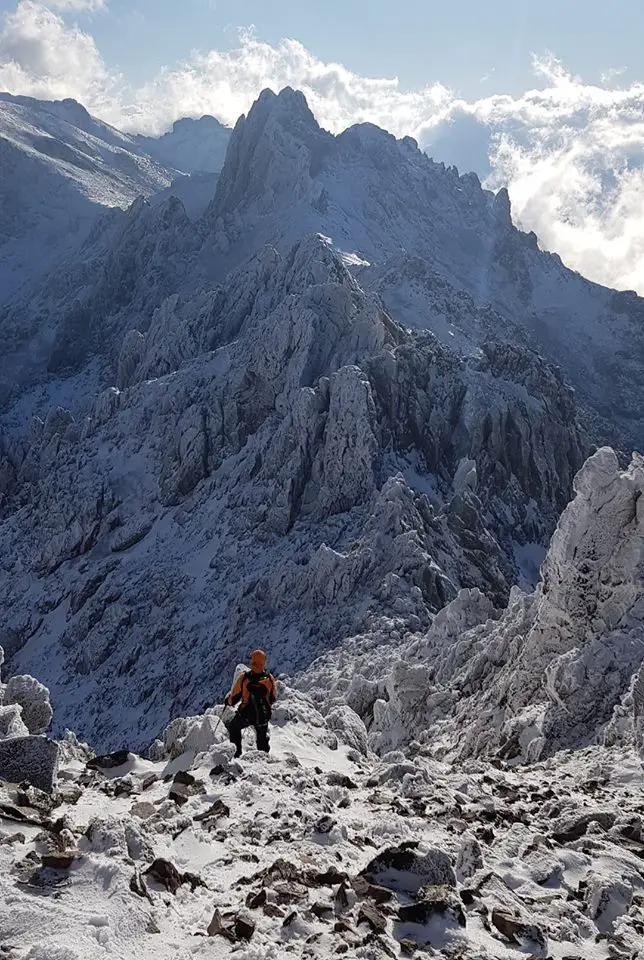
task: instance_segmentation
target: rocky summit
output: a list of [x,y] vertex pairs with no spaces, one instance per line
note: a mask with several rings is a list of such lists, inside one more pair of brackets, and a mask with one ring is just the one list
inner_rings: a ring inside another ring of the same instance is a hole
[[[644,749],[644,485],[643,434],[643,306],[638,297],[589,284],[513,226],[507,193],[485,191],[475,177],[433,162],[412,142],[363,123],[336,137],[321,129],[300,92],[264,93],[230,134],[214,122],[180,123],[163,139],[125,137],[70,103],[0,99],[0,179],[34,169],[83,211],[76,239],[70,238],[66,200],[56,261],[20,262],[20,284],[4,291],[0,311],[0,634],[5,682],[0,687],[0,948],[13,960],[83,960],[90,957],[317,957],[583,958],[636,957],[644,937],[644,838],[641,821]],[[253,750],[251,734],[237,760],[226,734],[223,698],[254,647],[266,649],[279,682],[269,755]],[[42,231],[15,190],[0,257],[7,275]],[[198,147],[200,134],[226,152],[223,165]],[[200,168],[173,182],[181,158],[190,154]],[[119,194],[100,194],[106,176]]]

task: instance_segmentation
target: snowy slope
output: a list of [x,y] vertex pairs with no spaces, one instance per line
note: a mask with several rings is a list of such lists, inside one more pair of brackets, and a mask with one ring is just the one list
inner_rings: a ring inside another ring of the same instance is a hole
[[75,250],[85,238],[94,220],[107,207],[126,207],[139,195],[149,195],[169,185],[171,178],[162,166],[146,155],[133,139],[92,118],[81,105],[71,100],[47,102],[0,93],[0,303],[9,299],[23,283],[41,277],[66,255]]
[[155,159],[166,168],[176,170],[185,174],[202,173],[219,173],[222,168],[231,131],[212,116],[205,115],[199,119],[183,118],[174,123],[172,129],[158,138],[139,135],[134,138],[144,152]]
[[233,761],[215,711],[174,724],[149,761],[130,753],[117,767],[85,769],[88,754],[70,738],[65,742],[58,806],[32,789],[0,787],[0,933],[4,954],[14,960],[93,960],[97,957],[181,960],[235,956],[243,960],[342,956],[374,960],[435,955],[471,960],[580,957],[590,960],[638,956],[644,928],[641,813],[642,770],[632,750],[594,748],[519,770],[476,762],[453,767],[436,759],[428,747],[378,758],[355,747],[356,728],[325,720],[306,700],[283,687],[269,757],[254,752],[249,738],[241,761]]

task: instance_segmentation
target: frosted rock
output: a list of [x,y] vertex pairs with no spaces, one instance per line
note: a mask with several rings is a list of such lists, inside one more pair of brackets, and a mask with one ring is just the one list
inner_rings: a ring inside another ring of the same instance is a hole
[[224,724],[219,722],[219,717],[213,713],[200,717],[176,718],[163,733],[163,756],[160,756],[161,750],[158,746],[150,753],[151,759],[175,758],[184,753],[190,752],[197,754],[208,751],[216,742],[228,740]]
[[22,708],[20,704],[15,703],[10,705],[0,705],[0,740],[12,737],[23,737],[29,735],[29,731],[22,719]]
[[349,746],[358,751],[361,755],[366,756],[368,752],[368,738],[366,729],[363,722],[349,706],[337,706],[328,713],[325,718],[327,726],[336,733]]
[[415,894],[425,885],[435,886],[446,885],[452,887],[456,885],[456,879],[450,858],[444,851],[434,848],[414,850],[414,845],[403,844],[399,847],[388,848],[377,855],[361,872],[369,880],[404,893]]
[[52,792],[56,783],[59,754],[57,743],[43,737],[33,736],[15,736],[0,740],[0,778],[15,783],[20,783],[27,780],[35,787],[48,793]]
[[117,381],[118,390],[122,390],[130,386],[134,381],[136,370],[144,355],[146,342],[144,335],[137,330],[131,330],[125,335],[118,360]]
[[588,909],[588,914],[595,922],[599,930],[605,933],[613,931],[619,918],[627,914],[631,905],[634,891],[631,885],[617,876],[609,878],[592,873],[588,876],[585,898]]
[[[496,749],[506,760],[533,762],[557,749],[597,735],[631,687],[633,674],[642,668],[642,648],[634,639],[640,635],[644,618],[644,533],[637,508],[644,486],[643,459],[636,454],[627,470],[622,472],[612,451],[603,448],[590,458],[574,482],[577,495],[562,515],[543,566],[542,582],[532,596],[513,590],[508,608],[500,618],[485,621],[493,612],[487,600],[463,594],[440,612],[423,642],[417,644],[394,666],[387,679],[388,701],[375,709],[371,740],[380,750],[403,741],[448,714],[454,718],[459,751],[472,754]],[[633,698],[634,729],[639,723],[637,692]]]
[[12,676],[5,686],[3,702],[5,706],[16,704],[22,708],[21,716],[30,733],[34,735],[44,734],[50,726],[53,714],[51,706],[49,690],[33,677],[25,676]]
[[467,458],[463,458],[460,462],[456,471],[452,485],[455,494],[462,494],[464,490],[468,489],[476,492],[477,478],[476,462]]

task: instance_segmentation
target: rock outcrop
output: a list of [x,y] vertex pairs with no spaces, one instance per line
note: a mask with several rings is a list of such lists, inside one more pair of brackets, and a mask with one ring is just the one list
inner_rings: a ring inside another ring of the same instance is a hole
[[[644,621],[644,461],[636,454],[627,469],[622,471],[612,450],[604,447],[589,459],[575,479],[575,496],[561,517],[542,568],[541,581],[532,595],[513,589],[507,609],[499,616],[478,591],[464,591],[436,617],[427,634],[404,649],[389,676],[380,677],[375,687],[388,695],[372,704],[371,744],[383,750],[415,738],[432,740],[434,724],[440,724],[443,747],[457,749],[460,755],[494,753],[506,760],[533,761],[563,748],[600,740],[638,742],[641,708],[639,689],[644,659],[642,632]],[[373,690],[374,677],[363,681]],[[626,715],[622,704],[633,703]]]
[[[0,683],[0,780],[18,783],[26,781],[38,789],[50,793],[55,787],[59,752],[58,744],[42,736],[50,726],[52,713],[48,689],[31,676],[13,676],[4,684]],[[4,661],[4,651],[0,646],[0,667]]]

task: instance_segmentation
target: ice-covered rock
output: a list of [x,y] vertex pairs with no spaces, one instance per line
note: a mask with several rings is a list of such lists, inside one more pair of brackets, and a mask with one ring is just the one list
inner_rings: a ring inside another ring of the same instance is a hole
[[29,735],[29,731],[22,718],[22,706],[16,702],[10,705],[0,705],[0,740],[3,739],[17,736],[22,737]]
[[4,688],[2,703],[6,706],[16,704],[21,707],[21,717],[30,734],[39,735],[46,733],[51,723],[53,712],[51,707],[49,690],[37,680],[30,676],[12,676],[8,680]]
[[[484,621],[493,611],[473,595],[469,616],[480,621],[475,627],[466,621],[470,597],[464,593],[437,616],[425,640],[405,650],[386,681],[389,701],[374,712],[373,737],[378,746],[404,741],[446,716],[453,718],[454,744],[462,754],[496,750],[504,759],[533,761],[552,751],[596,738],[626,695],[632,697],[635,728],[639,722],[638,679],[644,655],[640,637],[644,618],[644,518],[641,507],[644,484],[644,462],[636,454],[627,470],[621,470],[614,453],[605,447],[591,457],[575,479],[576,495],[561,517],[542,570],[542,580],[533,596],[514,591],[504,614]],[[451,628],[465,615],[464,631]]]
[[368,749],[368,742],[367,731],[362,720],[349,706],[337,706],[326,715],[325,720],[330,729],[337,733],[342,741],[363,755],[367,755]]

